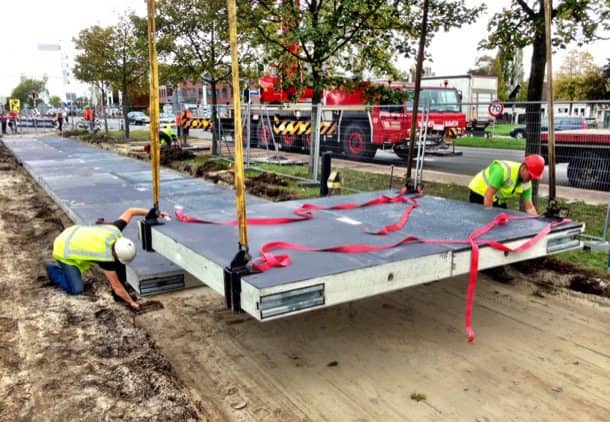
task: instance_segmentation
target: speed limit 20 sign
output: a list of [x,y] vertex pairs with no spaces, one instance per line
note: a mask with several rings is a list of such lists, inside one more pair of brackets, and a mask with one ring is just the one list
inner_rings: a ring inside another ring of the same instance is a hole
[[488,109],[489,114],[494,117],[498,117],[501,116],[504,110],[504,106],[502,102],[501,102],[497,100],[490,103]]

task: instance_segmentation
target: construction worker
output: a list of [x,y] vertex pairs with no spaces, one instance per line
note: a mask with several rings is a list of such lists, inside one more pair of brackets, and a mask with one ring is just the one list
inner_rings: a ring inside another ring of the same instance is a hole
[[[125,275],[125,265],[135,258],[137,250],[133,241],[123,237],[122,232],[134,216],[143,216],[148,214],[148,210],[140,208],[129,208],[115,221],[110,224],[100,224],[92,226],[76,225],[67,228],[54,240],[53,249],[53,256],[56,262],[46,262],[46,270],[50,280],[61,287],[72,295],[79,295],[85,290],[81,275],[95,264],[100,266],[115,295],[121,298],[134,310],[138,310],[139,306],[129,295],[123,284]],[[167,213],[161,212],[162,217],[169,218]]]
[[182,140],[182,146],[187,146],[187,139],[189,132],[188,123],[192,118],[192,114],[188,106],[189,105],[184,104],[184,110],[180,114],[180,121]]
[[173,131],[170,124],[166,124],[163,129],[160,130],[159,136],[161,148],[166,150],[172,148],[172,143],[177,141],[176,136]]
[[501,161],[494,161],[486,168],[478,173],[470,182],[468,186],[470,190],[470,203],[481,203],[486,207],[495,207],[506,208],[506,202],[509,198],[519,196],[523,203],[524,209],[530,215],[537,216],[538,214],[532,200],[532,191],[531,180],[537,181],[541,179],[545,168],[545,162],[543,157],[537,154],[525,156],[523,162]]
[[[532,189],[531,180],[537,181],[541,179],[545,168],[545,162],[543,157],[537,154],[525,156],[523,162],[501,161],[495,160],[486,168],[477,173],[468,185],[470,192],[470,202],[482,204],[489,208],[493,207],[506,208],[506,202],[509,198],[519,196],[527,213],[533,216],[539,215],[532,201]],[[498,282],[508,283],[514,279],[508,271],[506,266],[502,266],[483,271]]]

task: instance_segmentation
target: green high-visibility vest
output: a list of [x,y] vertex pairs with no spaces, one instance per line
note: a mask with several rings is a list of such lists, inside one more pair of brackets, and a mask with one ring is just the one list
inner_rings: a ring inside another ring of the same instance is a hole
[[122,238],[122,233],[120,229],[113,225],[105,225],[89,226],[75,225],[64,230],[55,240],[53,246],[53,256],[57,261],[76,266],[83,273],[93,265],[93,262],[110,262],[115,261],[112,251],[113,246],[117,239]]
[[522,163],[510,161],[501,161],[495,160],[486,168],[475,175],[468,186],[470,190],[484,197],[489,183],[491,168],[494,164],[500,164],[503,169],[504,175],[502,184],[493,197],[500,203],[505,203],[511,196],[519,196],[525,191],[531,188],[531,182],[526,182],[518,183],[519,175],[519,171]]

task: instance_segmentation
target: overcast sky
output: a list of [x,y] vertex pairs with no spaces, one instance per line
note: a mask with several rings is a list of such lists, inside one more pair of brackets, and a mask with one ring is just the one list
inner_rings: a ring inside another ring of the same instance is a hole
[[[44,0],[3,0],[0,9],[0,32],[2,41],[2,59],[0,69],[0,97],[8,96],[12,90],[19,82],[20,75],[39,78],[46,74],[49,78],[48,87],[52,95],[57,95],[63,98],[66,92],[75,92],[79,95],[85,92],[86,87],[78,83],[71,77],[67,86],[62,75],[62,54],[65,65],[69,67],[73,65],[74,49],[72,39],[82,29],[97,24],[104,26],[111,25],[117,22],[119,14],[132,10],[144,17],[146,10],[146,0],[98,0],[94,1],[56,0],[52,1]],[[477,51],[477,44],[487,33],[486,27],[489,16],[503,7],[510,4],[510,0],[487,1],[489,12],[479,20],[476,24],[453,30],[449,33],[441,33],[433,40],[430,50],[433,57],[432,69],[436,75],[456,75],[463,74],[474,65],[476,57],[486,53]],[[598,65],[604,65],[610,55],[610,41],[599,41],[586,46],[586,50],[592,53]],[[38,48],[40,44],[55,44],[61,46],[61,51],[42,51]],[[553,57],[554,69],[558,68],[565,53],[560,53]],[[531,48],[524,52],[526,75],[529,68],[528,63],[531,57]],[[467,0],[468,4],[479,4],[479,1]]]

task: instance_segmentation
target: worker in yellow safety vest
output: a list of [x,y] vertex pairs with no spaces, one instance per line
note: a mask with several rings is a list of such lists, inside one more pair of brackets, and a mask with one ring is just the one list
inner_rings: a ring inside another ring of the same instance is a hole
[[[111,287],[114,294],[124,300],[133,310],[138,310],[139,306],[130,296],[124,286],[125,278],[125,266],[135,258],[137,251],[135,243],[124,237],[122,232],[134,216],[143,216],[148,214],[148,210],[140,208],[129,208],[115,221],[110,224],[100,224],[92,226],[76,225],[67,228],[54,240],[53,249],[53,257],[56,262],[48,262],[45,267],[50,280],[64,289],[70,294],[75,295],[81,294],[84,290],[82,276],[92,265],[99,265]],[[169,218],[167,213],[161,212],[162,217]]]
[[[525,212],[533,216],[539,215],[532,201],[532,189],[531,180],[537,181],[541,179],[545,168],[545,162],[543,157],[537,154],[525,156],[523,162],[503,161],[495,160],[486,168],[477,173],[468,185],[470,192],[470,202],[482,204],[488,208],[494,207],[507,208],[506,201],[512,197],[518,197],[522,200]],[[497,281],[505,283],[512,281],[513,277],[508,271],[506,266],[501,266],[483,271]]]
[[468,186],[470,190],[470,202],[482,204],[486,207],[497,207],[506,208],[506,202],[509,198],[518,196],[523,201],[524,209],[530,215],[537,216],[538,214],[532,200],[532,189],[531,180],[537,181],[541,179],[545,168],[545,162],[543,157],[537,154],[525,156],[523,163],[499,160],[494,161],[486,168],[480,171],[470,182]]
[[171,124],[166,124],[163,129],[160,130],[159,136],[161,149],[165,149],[166,150],[171,148],[173,142],[177,142],[177,138],[172,129]]

